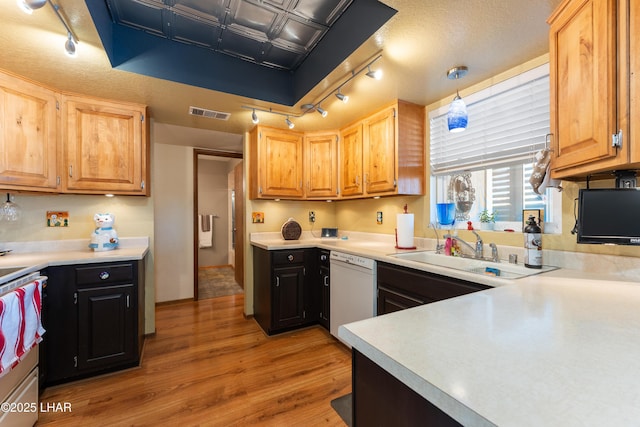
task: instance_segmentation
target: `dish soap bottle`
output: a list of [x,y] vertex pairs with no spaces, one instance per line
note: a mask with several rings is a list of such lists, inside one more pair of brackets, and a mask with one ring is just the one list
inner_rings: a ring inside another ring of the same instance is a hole
[[542,231],[536,222],[535,218],[531,215],[530,215],[526,223],[527,224],[524,229],[524,240],[525,256],[524,263],[525,267],[540,269],[542,268],[542,241],[541,237]]

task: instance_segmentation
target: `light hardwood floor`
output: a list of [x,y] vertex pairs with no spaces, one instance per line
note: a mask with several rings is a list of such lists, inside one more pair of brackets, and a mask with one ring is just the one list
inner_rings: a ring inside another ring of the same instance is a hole
[[68,413],[40,413],[38,426],[255,426],[313,426],[320,425],[341,426],[345,425],[329,404],[331,400],[351,391],[351,352],[320,327],[313,327],[268,338],[253,319],[245,319],[242,314],[244,296],[236,295],[193,302],[186,302],[156,307],[156,335],[147,339],[141,367],[118,373],[46,389],[40,400],[45,403],[70,403],[72,411]]

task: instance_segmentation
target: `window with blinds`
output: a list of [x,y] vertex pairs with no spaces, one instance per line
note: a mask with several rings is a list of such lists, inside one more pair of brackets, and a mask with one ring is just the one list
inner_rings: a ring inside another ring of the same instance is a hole
[[[508,228],[521,231],[522,209],[544,209],[546,222],[561,217],[561,205],[549,188],[544,196],[536,194],[529,183],[535,153],[544,148],[546,143],[546,136],[550,131],[549,70],[547,64],[536,68],[464,98],[467,105],[469,120],[468,128],[462,133],[452,133],[448,131],[446,114],[448,106],[429,112],[430,126],[430,152],[431,172],[435,177],[431,204],[448,196],[440,189],[446,189],[452,176],[464,172],[471,172],[471,181],[475,191],[476,199],[468,220],[477,221],[480,210],[487,209],[496,213],[497,230]],[[549,229],[558,230],[559,224],[552,224]]]
[[531,160],[533,153],[545,147],[546,135],[550,132],[549,117],[550,113],[548,64],[536,68],[464,98],[467,106],[469,120],[467,130],[459,133],[449,133],[447,123],[447,105],[430,112],[430,151],[431,173],[436,176],[463,171],[472,171],[520,163]]

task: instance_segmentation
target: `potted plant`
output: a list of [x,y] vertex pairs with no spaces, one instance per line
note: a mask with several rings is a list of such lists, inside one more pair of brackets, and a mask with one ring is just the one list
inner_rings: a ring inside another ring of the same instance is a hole
[[480,228],[484,230],[493,230],[496,216],[496,212],[489,212],[488,209],[485,209],[480,212],[479,221],[480,219]]

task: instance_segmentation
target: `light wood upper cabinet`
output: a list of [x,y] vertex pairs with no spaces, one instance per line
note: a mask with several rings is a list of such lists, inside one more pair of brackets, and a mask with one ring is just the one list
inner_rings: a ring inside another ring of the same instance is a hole
[[351,126],[341,130],[340,161],[339,166],[342,190],[341,197],[394,195],[398,194],[409,195],[423,195],[425,190],[425,110],[423,106],[401,101],[397,101]]
[[[593,173],[614,169],[629,167],[640,160],[634,129],[629,133],[629,99],[636,99],[636,72],[630,73],[629,63],[638,65],[636,36],[630,37],[629,25],[638,29],[638,7],[634,1],[624,0],[567,0],[560,4],[549,20],[550,35],[551,126],[553,137],[552,177],[570,179],[580,178]],[[614,147],[611,137],[619,130],[623,131],[621,147]],[[630,10],[631,22],[627,24]],[[631,103],[632,110],[638,108]]]
[[148,164],[148,138],[146,118],[146,107],[138,104],[123,103],[79,96],[63,95],[63,107],[64,129],[63,135],[66,169],[63,180],[65,189],[70,192],[97,194],[111,193],[118,194],[149,195]]
[[261,126],[257,126],[250,132],[250,195],[251,199],[262,198],[300,198],[304,197],[303,180],[303,137],[302,133]]
[[386,109],[366,119],[363,123],[364,139],[365,143],[364,154],[365,173],[364,178],[366,193],[370,194],[381,193],[394,192],[396,184],[396,169],[397,165],[396,158],[396,106]]
[[0,189],[5,190],[40,191],[50,192],[58,190],[57,174],[59,157],[57,140],[58,130],[58,113],[59,97],[54,91],[7,73],[0,72]]
[[262,126],[255,127],[249,135],[250,141],[250,198],[315,200],[322,199],[345,199],[403,194],[408,195],[425,195],[425,110],[423,106],[401,101],[397,101],[364,118],[341,129],[339,133],[328,131],[309,133],[296,132]]
[[342,130],[339,150],[340,154],[339,171],[341,189],[340,196],[345,197],[363,195],[363,128],[363,123],[357,123]]
[[320,198],[318,199],[336,198],[338,195],[338,132],[321,132],[319,133],[305,134],[304,139],[304,156],[305,160],[304,171],[306,187],[305,192],[306,199]]

